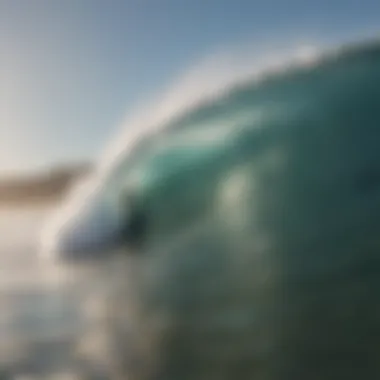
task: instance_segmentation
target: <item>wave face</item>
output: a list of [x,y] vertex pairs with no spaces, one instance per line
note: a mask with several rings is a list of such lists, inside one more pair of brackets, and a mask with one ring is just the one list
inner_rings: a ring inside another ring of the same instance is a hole
[[58,212],[61,223],[50,231],[50,248],[63,260],[102,257],[110,260],[112,247],[117,243],[118,263],[109,278],[119,279],[121,284],[116,297],[108,299],[116,316],[110,325],[111,335],[122,341],[113,358],[117,371],[139,379],[224,379],[241,378],[280,380],[313,378],[324,379],[378,378],[380,374],[378,339],[380,328],[377,301],[380,294],[380,262],[378,236],[380,218],[380,43],[374,42],[321,53],[306,54],[285,64],[275,65],[263,72],[249,71],[225,87],[221,87],[197,101],[185,102],[180,112],[169,112],[170,101],[164,101],[159,117],[150,115],[142,130],[132,125],[120,149],[113,144],[93,180],[86,185],[92,196],[85,192],[73,203],[67,203],[71,215]]

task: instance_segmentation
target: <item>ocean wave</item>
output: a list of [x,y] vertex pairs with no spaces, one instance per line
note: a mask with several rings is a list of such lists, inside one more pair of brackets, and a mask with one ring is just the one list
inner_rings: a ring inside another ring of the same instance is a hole
[[[261,55],[253,54],[224,54],[212,56],[194,67],[176,80],[152,102],[147,104],[136,112],[123,123],[120,133],[108,144],[104,153],[99,160],[98,174],[102,177],[107,175],[112,168],[118,165],[120,159],[125,161],[127,156],[134,157],[136,150],[143,150],[140,146],[149,145],[146,140],[152,140],[180,125],[191,123],[191,127],[195,136],[202,128],[202,133],[206,134],[214,124],[215,128],[209,133],[220,134],[228,118],[232,115],[214,112],[213,107],[225,108],[228,98],[232,93],[257,88],[268,79],[279,74],[315,66],[327,59],[338,57],[344,58],[350,52],[377,43],[377,39],[363,42],[353,42],[336,46],[327,44],[322,47],[316,43],[302,45],[280,51],[266,53]],[[241,117],[234,110],[232,117]],[[203,117],[206,128],[200,123]],[[188,132],[185,138],[192,138]]]

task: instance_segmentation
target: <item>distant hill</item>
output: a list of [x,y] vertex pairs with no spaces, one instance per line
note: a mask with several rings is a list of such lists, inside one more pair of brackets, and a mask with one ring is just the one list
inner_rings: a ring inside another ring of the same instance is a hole
[[26,177],[0,179],[0,204],[11,204],[18,205],[40,203],[48,203],[58,201],[68,189],[73,182],[90,173],[93,165],[85,163],[71,166],[55,168],[47,171]]

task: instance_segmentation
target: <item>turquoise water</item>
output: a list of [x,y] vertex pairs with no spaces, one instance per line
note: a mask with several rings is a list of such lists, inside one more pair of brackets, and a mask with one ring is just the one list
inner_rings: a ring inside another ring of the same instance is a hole
[[[380,227],[380,43],[370,45],[335,51],[258,76],[249,76],[214,95],[164,118],[152,118],[137,131],[132,124],[126,138],[120,140],[123,149],[105,157],[93,182],[88,183],[89,195],[84,191],[80,200],[67,199],[67,209],[57,211],[64,223],[52,227],[50,255],[59,262],[111,261],[113,243],[121,245],[117,253],[127,260],[132,257],[138,265],[128,272],[128,265],[119,267],[120,281],[135,286],[134,299],[124,295],[116,306],[120,312],[138,303],[135,319],[120,321],[134,330],[138,344],[122,331],[118,338],[129,344],[129,350],[117,352],[122,375],[143,371],[132,362],[134,352],[144,368],[157,365],[164,379],[229,379],[235,377],[278,380],[329,379],[379,378],[378,359],[380,268],[378,231]],[[132,245],[136,218],[145,217],[146,228],[139,231],[141,245]]]

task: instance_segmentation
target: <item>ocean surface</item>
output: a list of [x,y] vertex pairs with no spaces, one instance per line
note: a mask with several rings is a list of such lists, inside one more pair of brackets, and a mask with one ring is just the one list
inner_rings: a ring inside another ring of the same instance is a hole
[[55,373],[66,372],[75,365],[72,357],[78,338],[83,331],[83,316],[80,306],[85,294],[74,290],[67,279],[63,280],[61,272],[56,268],[42,264],[38,257],[38,245],[40,229],[50,210],[45,208],[16,209],[2,207],[0,211],[0,379],[3,372],[11,379],[24,375],[39,378],[48,373]]

